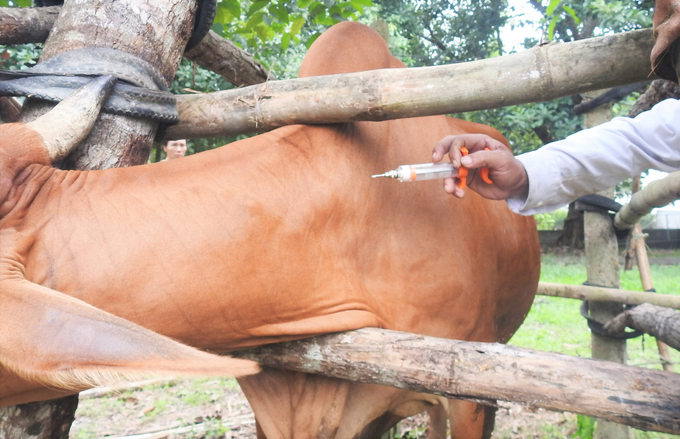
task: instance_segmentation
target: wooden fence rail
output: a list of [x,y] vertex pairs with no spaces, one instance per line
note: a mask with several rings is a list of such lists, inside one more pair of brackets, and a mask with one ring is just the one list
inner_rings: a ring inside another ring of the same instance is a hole
[[539,295],[551,296],[599,302],[614,302],[631,305],[638,305],[644,303],[648,303],[659,306],[676,309],[680,309],[680,296],[633,291],[618,289],[597,287],[578,285],[570,285],[544,282],[540,282],[537,293]]
[[359,330],[261,347],[237,352],[238,356],[255,360],[266,366],[305,372],[435,394],[453,398],[460,397],[485,401],[500,399],[553,410],[575,412],[624,424],[640,429],[680,434],[680,375],[668,372],[638,368],[615,363],[541,352],[499,344],[457,341],[365,327]]

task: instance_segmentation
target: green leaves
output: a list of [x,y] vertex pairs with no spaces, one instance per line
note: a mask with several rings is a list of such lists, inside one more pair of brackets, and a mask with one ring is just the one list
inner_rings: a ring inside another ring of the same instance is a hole
[[[560,4],[562,0],[552,0],[546,10],[545,16],[549,18],[551,17],[550,22],[548,29],[548,39],[551,40],[554,38],[555,27],[557,23],[560,18],[560,14],[555,13],[557,8]],[[561,9],[568,13],[572,18],[577,25],[579,25],[581,20],[579,18],[573,8],[563,4]]]
[[571,0],[551,0],[548,6],[544,11],[544,18],[543,22],[548,24],[547,31],[547,37],[551,40],[556,39],[567,41],[601,35],[612,32],[618,32],[642,28],[650,27],[651,23],[653,2],[642,0],[619,0],[615,1],[603,0],[587,0],[583,1]]
[[0,0],[0,7],[31,7],[32,5],[31,0],[10,0],[12,1],[4,0]]
[[349,1],[327,0],[299,0],[295,2],[287,2],[283,0],[221,0],[218,4],[213,30],[252,53],[262,61],[261,56],[267,57],[277,52],[285,52],[293,45],[304,43],[308,47],[322,30],[340,21],[357,18],[357,13],[364,13],[364,7],[373,5],[371,0],[353,0]]
[[573,437],[581,439],[592,439],[593,437],[596,425],[596,419],[588,417],[584,415],[579,414],[577,417],[577,430]]
[[556,7],[560,4],[561,0],[551,0],[547,8],[546,9],[546,16],[552,16],[554,12]]

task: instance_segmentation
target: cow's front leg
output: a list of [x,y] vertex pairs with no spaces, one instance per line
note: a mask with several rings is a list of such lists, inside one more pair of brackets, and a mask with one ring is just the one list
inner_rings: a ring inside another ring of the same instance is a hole
[[496,408],[482,405],[468,401],[456,399],[451,399],[449,402],[449,416],[451,435],[451,439],[469,439],[473,438],[490,439],[494,426]]

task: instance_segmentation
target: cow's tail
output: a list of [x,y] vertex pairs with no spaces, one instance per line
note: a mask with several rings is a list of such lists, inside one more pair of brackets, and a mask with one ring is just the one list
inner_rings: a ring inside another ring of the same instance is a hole
[[162,375],[241,376],[257,373],[260,367],[255,362],[210,354],[184,345],[66,295],[21,279],[4,277],[0,282],[0,365],[23,379],[51,387],[76,391],[117,381]]

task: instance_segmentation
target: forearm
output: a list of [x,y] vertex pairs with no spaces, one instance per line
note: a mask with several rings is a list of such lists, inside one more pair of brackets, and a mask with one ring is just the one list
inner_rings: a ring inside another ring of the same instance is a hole
[[572,201],[580,196],[597,192],[612,186],[625,179],[651,168],[669,172],[680,169],[680,103],[676,100],[667,100],[635,118],[617,118],[609,122],[575,134],[563,140],[548,145],[534,152],[517,157],[525,167],[529,181],[529,190],[526,200],[519,197],[508,199],[508,203],[512,210],[527,215],[554,210]]

